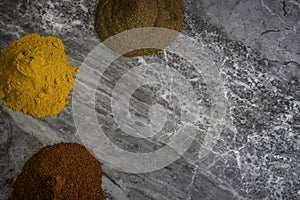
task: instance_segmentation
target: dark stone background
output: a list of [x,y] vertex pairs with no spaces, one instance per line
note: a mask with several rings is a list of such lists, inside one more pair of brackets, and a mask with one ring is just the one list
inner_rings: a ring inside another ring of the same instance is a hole
[[[300,199],[300,86],[300,37],[299,33],[300,23],[300,0],[186,0],[185,5],[185,22],[182,32],[189,36],[203,41],[212,58],[218,67],[223,83],[228,106],[226,116],[226,124],[217,143],[206,157],[199,159],[200,142],[195,141],[189,150],[178,160],[169,166],[155,172],[140,174],[123,173],[103,164],[104,176],[103,183],[108,199],[128,200],[180,200],[189,200],[280,199],[293,200]],[[31,0],[0,0],[0,49],[5,48],[11,41],[28,33],[37,32],[43,35],[54,35],[60,37],[66,45],[66,51],[72,64],[79,66],[88,53],[99,43],[93,28],[93,12],[97,2],[93,0],[49,0],[45,1]],[[0,107],[0,199],[6,199],[10,189],[5,183],[6,178],[15,178],[26,160],[43,146],[60,141],[80,142],[76,136],[76,130],[72,117],[72,108],[69,104],[58,117],[27,121],[6,108]],[[114,122],[109,109],[105,105],[110,103],[105,98],[106,86],[109,88],[113,79],[108,79],[106,85],[100,86],[97,98],[99,117],[111,132],[111,140],[121,146],[128,146],[122,135],[114,135],[114,130],[110,128]],[[143,102],[137,112],[143,113],[152,101],[145,103],[142,98],[145,94],[151,96],[152,88],[142,88],[141,94],[133,95],[133,102]],[[138,60],[121,58],[117,63],[121,66],[135,67]],[[144,58],[148,63],[163,62],[165,56],[157,55]],[[174,62],[181,62],[183,73],[191,69],[187,64],[170,55]]]

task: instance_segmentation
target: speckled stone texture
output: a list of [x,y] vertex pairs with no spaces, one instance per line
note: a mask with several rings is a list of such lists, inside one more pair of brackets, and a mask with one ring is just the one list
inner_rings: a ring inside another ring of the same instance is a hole
[[[218,69],[224,88],[223,94],[226,98],[226,110],[225,125],[210,152],[204,157],[200,157],[201,139],[207,128],[206,124],[199,124],[197,136],[189,149],[176,161],[167,167],[153,172],[137,174],[121,172],[103,162],[103,186],[107,194],[107,199],[120,200],[195,200],[276,199],[295,200],[300,199],[300,77],[299,38],[300,14],[299,0],[186,0],[185,5],[185,21],[182,33],[203,42],[206,50]],[[93,13],[97,2],[93,0],[60,1],[52,0],[43,1],[33,0],[1,0],[0,5],[0,49],[4,48],[13,40],[27,33],[37,32],[44,35],[56,35],[64,41],[71,64],[79,66],[92,49],[98,45],[99,41],[93,28]],[[25,161],[43,146],[60,141],[81,142],[77,135],[70,104],[56,117],[39,120],[33,119],[0,106],[0,199],[7,199],[10,189],[5,183],[5,179],[15,177],[20,171]],[[194,73],[195,69],[189,62],[171,53],[139,58],[119,58],[105,73],[98,85],[96,96],[96,108],[98,121],[102,124],[109,139],[122,148],[134,152],[145,152],[152,151],[164,145],[169,137],[162,137],[147,141],[141,141],[128,136],[116,127],[110,105],[111,91],[119,78],[129,69],[139,66],[141,62],[151,64],[155,63],[166,64],[189,79],[199,99],[206,108],[210,106],[210,97],[200,72]],[[166,107],[170,115],[162,133],[172,133],[178,121],[178,107],[176,100],[168,101],[162,99],[159,86],[143,86],[132,95],[130,113],[141,122],[149,121],[149,107],[154,103],[158,103]],[[199,79],[193,82],[191,77]]]
[[197,16],[203,17],[203,19],[207,20],[212,24],[220,28],[232,39],[242,41],[246,46],[250,46],[257,51],[270,60],[276,61],[284,63],[291,62],[300,62],[300,44],[299,46],[300,36],[299,32],[300,24],[300,0],[221,0],[196,0],[193,1],[194,5],[193,13]]

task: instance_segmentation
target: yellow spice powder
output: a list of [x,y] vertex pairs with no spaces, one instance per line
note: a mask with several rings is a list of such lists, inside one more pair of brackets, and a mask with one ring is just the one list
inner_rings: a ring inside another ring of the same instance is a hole
[[80,72],[77,68],[69,65],[64,50],[64,46],[61,40],[55,37],[51,36],[44,37],[34,33],[35,34],[30,34],[12,42],[6,49],[0,51],[0,99],[5,98],[4,106],[6,106],[16,111],[22,111],[31,115],[37,118],[41,118],[49,116],[54,116],[61,112],[64,107],[68,102],[67,98],[69,93],[72,89],[74,82],[74,74]]

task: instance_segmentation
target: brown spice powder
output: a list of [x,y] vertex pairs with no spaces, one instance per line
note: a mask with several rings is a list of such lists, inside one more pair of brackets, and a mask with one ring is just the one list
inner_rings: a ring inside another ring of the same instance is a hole
[[[128,30],[136,28],[153,27],[157,27],[171,29],[180,32],[181,30],[184,18],[183,8],[183,4],[182,0],[99,0],[98,6],[96,12],[96,22],[95,24],[97,32],[101,41],[104,41],[110,37],[122,32]],[[124,57],[131,57],[149,55],[157,53],[161,51],[161,49],[139,49],[125,54]],[[165,47],[168,45],[170,40],[165,41],[161,41]],[[171,34],[171,41],[175,39],[178,36]],[[117,49],[111,48],[115,50]]]
[[102,179],[102,174],[100,162],[82,145],[73,143],[60,143],[53,145],[44,147],[30,158],[25,164],[20,175],[17,177],[16,181],[12,184],[13,190],[9,199],[12,200],[89,200],[101,200],[105,198],[101,187]]

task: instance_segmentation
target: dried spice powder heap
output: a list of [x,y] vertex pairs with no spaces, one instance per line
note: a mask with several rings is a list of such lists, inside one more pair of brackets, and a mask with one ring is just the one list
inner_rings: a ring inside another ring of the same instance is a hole
[[[184,19],[183,4],[182,0],[109,0],[100,0],[96,12],[96,23],[95,21],[96,30],[101,40],[104,41],[110,37],[127,30],[136,28],[155,27],[165,28],[174,30],[180,33]],[[131,57],[149,55],[157,53],[162,50],[149,48],[147,49],[139,49],[125,54],[126,57]],[[163,46],[167,46],[170,42],[175,39],[177,35],[167,33],[169,34],[169,39],[165,41],[161,40]],[[116,46],[108,46],[116,51],[117,51]],[[148,38],[152,38],[150,33]],[[121,41],[119,45],[122,45]]]
[[101,187],[101,181],[102,174],[100,162],[82,145],[73,143],[60,143],[50,146],[46,146],[28,160],[25,164],[20,175],[17,177],[16,181],[12,184],[13,190],[9,200],[100,200],[105,199]]
[[0,51],[0,99],[5,98],[5,102],[4,105],[9,107],[15,111],[22,111],[31,115],[37,118],[41,118],[49,116],[54,116],[61,112],[67,102],[68,95],[72,88],[74,83],[74,79],[73,75],[79,72],[77,68],[69,65],[64,50],[64,46],[61,40],[53,36],[43,37],[37,34],[30,34],[12,42],[6,49]]

